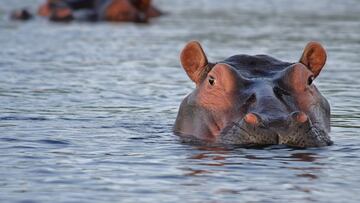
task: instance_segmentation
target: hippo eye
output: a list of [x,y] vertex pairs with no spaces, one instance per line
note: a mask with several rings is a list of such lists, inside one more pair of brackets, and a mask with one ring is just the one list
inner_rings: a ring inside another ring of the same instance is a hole
[[310,76],[308,79],[308,84],[309,86],[313,83],[314,77],[315,76]]
[[210,75],[208,82],[209,80],[209,83],[212,87],[215,83],[215,78],[211,76]]

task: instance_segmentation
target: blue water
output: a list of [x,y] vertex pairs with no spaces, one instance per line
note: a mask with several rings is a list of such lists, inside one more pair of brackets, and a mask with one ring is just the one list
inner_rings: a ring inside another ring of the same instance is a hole
[[[5,17],[11,9],[27,6],[33,10],[40,1],[1,0],[0,8],[0,202],[247,202],[360,202],[360,56],[360,4],[355,0],[342,1],[280,0],[241,1],[231,0],[222,1],[212,0],[193,1],[189,0],[155,0],[156,4],[170,14],[154,21],[149,25],[98,23],[52,24],[41,18],[27,23],[11,22]],[[335,144],[329,147],[301,150],[283,148],[251,149],[233,149],[209,148],[181,143],[171,130],[180,102],[195,87],[179,65],[179,53],[186,42],[193,39],[201,41],[211,61],[217,61],[235,54],[268,54],[283,60],[294,61],[298,60],[306,43],[311,40],[320,41],[328,50],[328,62],[316,84],[332,105],[332,138]]]

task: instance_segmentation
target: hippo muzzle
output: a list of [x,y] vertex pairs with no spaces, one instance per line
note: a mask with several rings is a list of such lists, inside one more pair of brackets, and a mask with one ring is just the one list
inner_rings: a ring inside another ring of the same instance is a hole
[[221,131],[219,138],[218,143],[247,146],[257,146],[278,145],[278,144],[301,148],[311,146],[324,146],[331,145],[332,142],[326,132],[312,123],[308,116],[303,112],[296,111],[292,113],[285,118],[272,120],[263,120],[258,114],[252,113],[246,114],[240,121],[231,123]]

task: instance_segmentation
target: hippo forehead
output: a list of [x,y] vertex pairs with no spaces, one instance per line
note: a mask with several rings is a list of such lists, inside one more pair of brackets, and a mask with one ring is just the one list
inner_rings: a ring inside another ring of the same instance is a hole
[[284,70],[295,63],[284,62],[267,55],[234,55],[218,63],[223,63],[227,64],[236,69],[238,73],[247,78],[268,78],[272,77],[276,74]]

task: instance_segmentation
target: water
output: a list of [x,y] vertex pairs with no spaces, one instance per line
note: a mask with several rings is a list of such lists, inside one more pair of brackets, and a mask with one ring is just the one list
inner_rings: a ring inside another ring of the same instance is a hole
[[[287,1],[283,0],[240,1],[232,0],[221,1],[161,0],[155,1],[159,6],[172,14],[153,21],[151,25],[117,24],[90,24],[84,23],[52,24],[40,19],[25,23],[8,22],[5,15],[10,9],[27,6],[33,9],[38,1],[1,0],[0,8],[0,202],[271,202],[360,202],[360,180],[360,98],[360,57],[360,4],[354,0]],[[269,54],[283,60],[294,61],[298,60],[306,43],[311,40],[321,41],[328,50],[328,63],[315,83],[332,105],[332,138],[335,144],[329,147],[303,150],[270,148],[264,149],[237,149],[229,150],[187,145],[170,133],[180,102],[194,87],[179,64],[179,53],[186,42],[192,39],[201,41],[211,61],[217,61],[238,53],[255,54]]]

